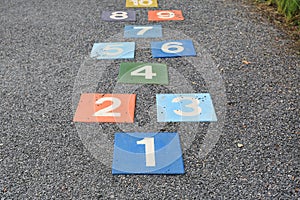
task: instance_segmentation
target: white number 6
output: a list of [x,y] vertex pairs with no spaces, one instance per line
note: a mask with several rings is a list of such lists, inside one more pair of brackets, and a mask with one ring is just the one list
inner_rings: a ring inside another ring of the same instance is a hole
[[161,48],[162,51],[166,53],[179,53],[183,51],[184,51],[183,43],[179,42],[170,42],[163,44]]

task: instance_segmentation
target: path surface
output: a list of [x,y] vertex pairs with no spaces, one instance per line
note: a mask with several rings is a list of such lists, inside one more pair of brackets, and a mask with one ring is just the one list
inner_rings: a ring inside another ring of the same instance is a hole
[[[211,140],[214,147],[204,156],[199,156],[203,150],[202,143],[210,124],[206,123],[199,125],[199,132],[184,153],[185,175],[175,176],[122,176],[111,176],[111,167],[95,155],[72,119],[76,105],[74,92],[78,92],[74,86],[80,81],[78,76],[94,42],[106,41],[123,31],[125,23],[110,23],[101,21],[100,15],[103,10],[125,10],[125,1],[68,0],[64,1],[12,0],[1,0],[0,5],[1,27],[0,52],[1,102],[0,117],[0,195],[1,199],[110,199],[208,199],[223,198],[246,199],[264,199],[273,198],[296,199],[300,197],[299,128],[299,57],[284,46],[291,43],[282,32],[254,13],[251,8],[238,1],[222,0],[217,1],[205,0],[201,1],[195,0],[184,1],[164,0],[159,1],[159,9],[182,9],[186,20],[182,22],[166,22],[162,23],[164,29],[183,33],[199,45],[198,50],[204,50],[213,60],[215,72],[223,78],[219,81],[225,89],[226,99],[224,111],[224,125],[217,138]],[[204,75],[199,72],[185,59],[152,59],[148,47],[138,51],[135,61],[148,62],[164,62],[181,73],[196,92],[211,92]],[[141,114],[147,104],[155,105],[152,95],[165,89],[161,87],[145,86],[139,90],[140,102],[136,112]],[[117,73],[116,69],[107,68],[105,78],[96,83],[99,87],[93,92],[105,92],[113,90]],[[147,9],[137,9],[138,17],[136,24],[147,24]],[[142,127],[145,122],[145,129],[151,115],[141,115],[136,118]],[[165,124],[165,130],[176,131],[177,123]],[[116,129],[114,125],[103,125],[109,134]],[[113,65],[118,65],[119,61],[114,61]],[[219,98],[217,92],[213,98]]]

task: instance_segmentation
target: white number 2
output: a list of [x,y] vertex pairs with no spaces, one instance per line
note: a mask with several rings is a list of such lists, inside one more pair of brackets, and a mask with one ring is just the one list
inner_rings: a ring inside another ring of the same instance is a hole
[[174,111],[177,115],[190,117],[191,116],[195,116],[200,114],[202,110],[199,106],[200,102],[198,99],[191,97],[177,97],[172,100],[172,102],[177,103],[184,100],[188,100],[192,102],[191,104],[185,105],[185,107],[191,108],[194,110],[190,112],[185,112],[178,110],[174,110]]
[[146,166],[151,167],[155,166],[156,165],[155,158],[155,151],[154,142],[154,138],[143,138],[145,139],[135,142],[138,144],[144,144],[145,146],[146,163]]
[[113,104],[96,112],[93,116],[105,116],[120,117],[122,113],[110,112],[117,108],[121,105],[121,100],[117,98],[113,97],[104,97],[99,99],[98,99],[95,104],[101,104],[105,102],[106,101],[111,101],[112,103]]
[[134,29],[142,29],[136,34],[139,35],[143,35],[148,31],[154,28],[152,27],[154,26],[136,26],[138,27],[134,27]]
[[112,12],[110,16],[110,18],[119,20],[123,19],[127,19],[128,17],[128,13],[123,11],[115,11],[117,12]]
[[179,53],[183,51],[184,51],[183,43],[179,42],[170,42],[163,44],[161,48],[162,51],[166,53]]
[[137,69],[131,72],[131,76],[144,76],[146,80],[147,79],[152,79],[154,75],[155,77],[156,75],[156,73],[153,73],[152,70],[152,66],[146,65],[148,66],[144,66]]

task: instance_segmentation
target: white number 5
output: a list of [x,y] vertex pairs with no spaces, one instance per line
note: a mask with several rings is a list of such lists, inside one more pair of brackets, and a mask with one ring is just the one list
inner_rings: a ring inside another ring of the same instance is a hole
[[191,108],[194,110],[190,112],[185,112],[178,110],[174,110],[174,111],[177,115],[189,117],[198,115],[200,114],[202,110],[199,106],[200,102],[198,99],[191,97],[177,97],[172,100],[173,103],[177,103],[184,100],[190,100],[192,103],[184,106],[190,108]]
[[104,52],[105,55],[112,56],[116,56],[123,53],[124,50],[121,48],[120,47],[124,46],[121,44],[110,44],[108,45],[103,48]]

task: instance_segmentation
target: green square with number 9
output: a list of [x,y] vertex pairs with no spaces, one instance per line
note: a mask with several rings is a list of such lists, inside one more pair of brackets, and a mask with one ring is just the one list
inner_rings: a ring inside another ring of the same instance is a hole
[[168,74],[167,67],[165,64],[155,63],[121,63],[119,71],[118,80],[118,82],[123,83],[129,83],[133,84],[137,83],[148,84],[159,84],[164,85],[168,84]]

